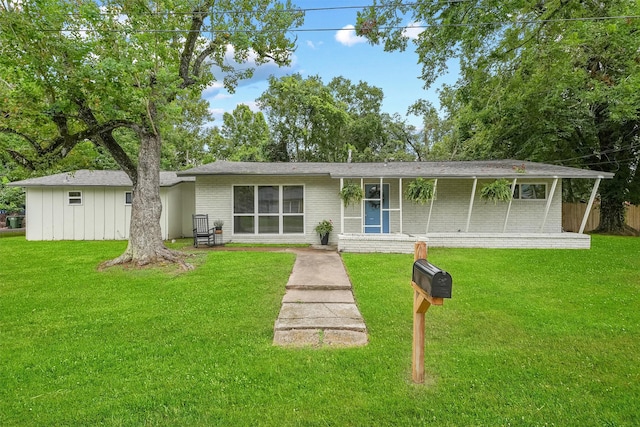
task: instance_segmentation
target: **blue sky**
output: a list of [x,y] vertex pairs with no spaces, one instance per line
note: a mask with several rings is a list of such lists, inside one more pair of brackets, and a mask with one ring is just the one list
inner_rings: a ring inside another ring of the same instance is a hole
[[[453,79],[449,77],[441,78],[430,90],[425,90],[420,76],[421,66],[411,44],[405,52],[386,53],[381,46],[373,46],[356,36],[354,31],[347,26],[355,26],[357,9],[344,9],[345,6],[361,6],[367,4],[368,0],[298,0],[297,5],[302,9],[339,7],[343,9],[310,11],[306,13],[303,29],[308,30],[313,29],[319,31],[307,31],[297,32],[297,47],[289,67],[279,68],[274,65],[265,65],[257,68],[252,79],[240,82],[234,94],[229,93],[217,84],[204,91],[204,98],[209,101],[211,110],[215,118],[214,125],[222,126],[222,113],[231,111],[240,103],[246,104],[256,111],[255,100],[268,88],[267,79],[269,75],[282,76],[299,72],[304,77],[318,74],[326,85],[334,77],[343,76],[355,84],[362,81],[382,89],[384,93],[383,111],[390,113],[399,113],[404,117],[408,106],[420,98],[429,100],[437,106],[438,102],[436,89],[444,82],[453,83]],[[406,116],[410,123],[420,126],[420,119],[414,116]]]

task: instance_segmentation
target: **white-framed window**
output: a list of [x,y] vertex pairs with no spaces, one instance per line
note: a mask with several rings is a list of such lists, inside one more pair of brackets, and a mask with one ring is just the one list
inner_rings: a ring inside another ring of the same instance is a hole
[[524,183],[522,184],[517,184],[515,187],[513,198],[521,200],[545,200],[547,197],[547,187],[546,183]]
[[233,234],[304,234],[304,187],[300,185],[238,185],[233,187]]
[[127,205],[131,205],[132,203],[132,192],[130,191],[126,191],[124,194],[124,204]]
[[68,205],[82,205],[82,192],[80,191],[68,191]]

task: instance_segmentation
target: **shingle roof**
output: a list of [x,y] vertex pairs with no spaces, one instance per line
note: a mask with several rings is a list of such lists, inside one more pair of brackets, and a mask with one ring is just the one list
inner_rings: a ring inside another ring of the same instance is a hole
[[[24,187],[51,186],[97,186],[132,187],[132,182],[124,171],[99,170],[94,171],[86,170],[79,170],[74,172],[68,172],[20,181],[10,183],[9,185]],[[185,181],[194,181],[196,178],[185,176],[177,176],[175,172],[160,172],[160,187],[169,187]]]
[[[218,161],[184,171],[178,172],[178,176],[219,175],[246,175],[309,176],[328,175],[333,178],[413,178],[417,177],[434,178],[548,178],[552,177],[563,178],[612,178],[614,174],[584,169],[515,160],[493,160],[489,161],[462,161],[363,163],[283,163],[239,162]],[[519,172],[518,169],[526,172]]]

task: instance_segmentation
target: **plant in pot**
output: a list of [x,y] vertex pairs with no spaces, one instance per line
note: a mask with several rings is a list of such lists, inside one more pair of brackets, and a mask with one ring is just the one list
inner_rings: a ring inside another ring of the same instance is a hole
[[319,234],[321,241],[321,245],[327,245],[330,233],[333,229],[333,225],[331,220],[321,220],[315,228],[315,231]]
[[340,191],[340,196],[344,203],[345,207],[346,207],[353,203],[359,203],[364,197],[364,191],[361,186],[352,182],[347,182],[349,183],[345,183]]
[[433,180],[427,180],[422,177],[417,178],[408,185],[405,193],[405,197],[409,200],[413,201],[419,204],[423,205],[435,198],[435,184]]
[[215,233],[217,234],[221,234],[222,232],[222,228],[224,224],[224,222],[225,221],[217,219],[219,220],[215,220],[213,224],[214,225]]
[[494,202],[496,205],[498,201],[505,202],[511,200],[512,196],[512,191],[510,182],[506,179],[502,178],[486,184],[482,188],[480,194],[481,199]]

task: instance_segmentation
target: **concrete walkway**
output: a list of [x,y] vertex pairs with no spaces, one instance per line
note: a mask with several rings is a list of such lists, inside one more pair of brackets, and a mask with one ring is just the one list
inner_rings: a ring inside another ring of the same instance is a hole
[[287,285],[280,313],[274,328],[274,344],[282,346],[311,346],[316,347],[325,346],[346,347],[366,345],[368,340],[365,323],[355,303],[350,282],[339,254],[333,251],[294,251],[297,257]]

